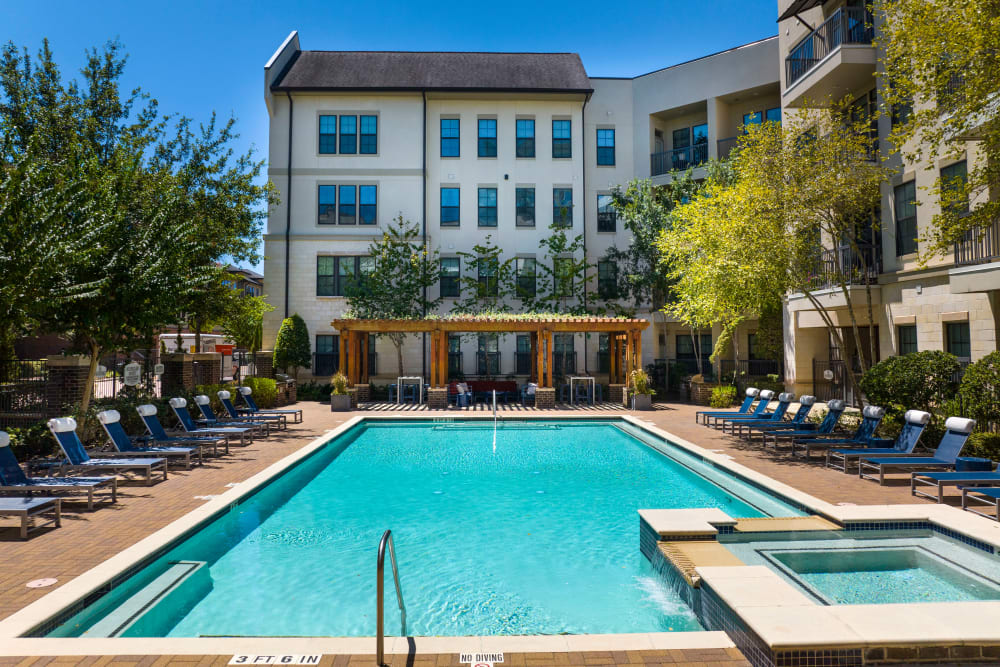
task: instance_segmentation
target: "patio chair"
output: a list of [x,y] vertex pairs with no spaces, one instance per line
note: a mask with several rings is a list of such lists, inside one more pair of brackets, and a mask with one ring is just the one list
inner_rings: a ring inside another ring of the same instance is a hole
[[110,491],[110,503],[117,502],[117,478],[113,476],[91,477],[43,477],[39,478],[29,477],[23,471],[10,447],[10,438],[8,432],[0,431],[0,492],[11,492],[33,494],[37,492],[52,493],[87,493],[87,510],[93,510],[95,491]]
[[184,431],[190,434],[199,435],[212,435],[239,436],[241,444],[246,444],[248,439],[253,440],[254,429],[247,427],[216,427],[204,428],[197,426],[187,409],[187,400],[180,397],[173,397],[168,402]]
[[196,395],[193,399],[203,418],[196,420],[199,427],[225,427],[234,426],[245,427],[254,429],[255,434],[266,438],[269,434],[269,424],[248,418],[229,418],[224,416],[218,417],[210,405],[210,398],[206,395]]
[[794,456],[798,456],[800,447],[804,458],[809,459],[813,450],[826,450],[833,446],[843,446],[854,447],[871,445],[877,430],[885,414],[885,409],[877,406],[866,406],[862,411],[862,419],[854,434],[848,438],[838,437],[830,437],[825,434],[820,434],[793,439],[790,453]]
[[775,424],[783,422],[788,408],[796,396],[792,393],[784,392],[778,395],[778,404],[772,412],[766,414],[762,417],[757,418],[747,415],[748,416],[737,415],[724,419],[722,427],[724,432],[729,429],[732,434],[736,434],[736,426],[751,423],[768,423]]
[[855,462],[866,456],[899,456],[911,454],[930,420],[930,413],[917,410],[908,410],[904,416],[904,426],[895,441],[887,439],[873,439],[869,440],[870,447],[838,448],[828,449],[826,457],[826,466],[841,470],[846,474],[851,462]]
[[529,382],[522,386],[520,394],[520,400],[523,408],[529,403],[534,406],[536,396],[537,384]]
[[179,446],[190,445],[201,446],[213,446],[213,455],[218,455],[218,447],[221,443],[225,449],[225,454],[229,454],[229,438],[216,436],[197,436],[187,435],[183,436],[169,435],[158,420],[156,405],[148,404],[139,405],[136,409],[148,431],[151,441],[158,445],[168,445]]
[[247,407],[246,409],[240,409],[240,413],[247,412],[252,415],[256,414],[267,415],[272,414],[288,416],[292,416],[293,423],[301,423],[303,420],[303,410],[291,408],[287,409],[262,409],[258,407],[252,395],[252,388],[248,386],[239,386],[237,391]]
[[827,435],[832,433],[845,409],[844,401],[835,399],[827,402],[827,413],[823,420],[818,424],[805,423],[788,429],[772,428],[761,432],[763,444],[765,448],[770,440],[776,448],[780,441],[819,435]]
[[167,462],[165,458],[91,458],[85,449],[76,432],[77,422],[71,417],[49,419],[47,424],[69,463],[62,468],[69,470],[93,471],[98,470],[128,471],[132,470],[144,472],[146,485],[152,485],[153,470],[162,468],[164,481],[168,477]]
[[[226,413],[222,418],[230,421],[271,425],[275,425],[279,430],[287,428],[287,416],[282,414],[253,414],[255,415],[242,414],[235,406],[232,401],[232,394],[227,390],[219,390],[217,395]],[[269,433],[269,427],[265,433],[265,438]]]
[[739,415],[718,413],[716,414],[708,414],[707,417],[713,420],[709,426],[718,429],[721,425],[724,429],[727,420],[735,418],[762,418],[767,414],[766,410],[775,393],[770,390],[761,390],[758,395],[758,402],[754,410],[748,414]]
[[[964,510],[998,521],[1000,521],[1000,488],[994,487],[963,487],[961,505]],[[992,510],[988,513],[976,508],[977,505],[986,505]]]
[[192,469],[192,454],[197,454],[199,464],[204,463],[201,449],[197,447],[175,447],[169,446],[137,447],[125,431],[120,421],[121,417],[117,410],[107,410],[98,413],[97,417],[115,450],[105,454],[112,457],[125,456],[136,458],[148,457],[169,459],[174,458],[182,459],[187,469]]
[[700,411],[696,412],[696,423],[701,419],[706,426],[708,416],[721,415],[726,416],[731,415],[750,414],[752,406],[757,399],[760,391],[756,388],[750,387],[746,389],[745,397],[741,405],[737,410],[721,411]]
[[781,427],[793,429],[804,424],[815,402],[815,396],[805,395],[799,398],[799,407],[790,420],[782,420],[776,423],[774,420],[765,418],[758,420],[744,420],[734,423],[737,427],[737,435],[752,440],[754,433]]
[[859,462],[859,478],[877,480],[883,486],[885,473],[904,472],[916,468],[922,472],[929,469],[945,470],[953,467],[957,458],[964,447],[975,425],[975,420],[957,417],[949,417],[945,423],[946,431],[939,444],[931,456],[908,456],[861,458]]

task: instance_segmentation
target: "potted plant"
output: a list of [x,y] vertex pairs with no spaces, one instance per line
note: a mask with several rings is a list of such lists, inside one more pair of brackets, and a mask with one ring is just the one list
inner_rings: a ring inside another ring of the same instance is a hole
[[350,411],[351,407],[351,401],[348,392],[348,382],[345,375],[339,372],[331,377],[332,390],[330,398],[331,411]]
[[650,379],[648,374],[643,370],[639,369],[632,372],[630,377],[633,393],[633,405],[635,410],[652,410],[652,397],[654,392],[650,384]]

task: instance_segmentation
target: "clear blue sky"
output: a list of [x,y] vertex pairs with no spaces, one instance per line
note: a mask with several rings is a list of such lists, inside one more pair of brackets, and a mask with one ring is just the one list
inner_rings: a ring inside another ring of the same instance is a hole
[[64,73],[76,75],[85,49],[119,37],[130,57],[125,76],[126,87],[140,86],[159,101],[161,110],[205,120],[212,111],[237,117],[243,151],[252,146],[265,158],[267,146],[267,116],[263,98],[263,65],[291,30],[298,30],[303,49],[334,50],[577,51],[591,76],[633,76],[776,34],[776,0],[666,0],[659,2],[501,2],[333,2],[327,1],[217,2],[178,0],[163,2],[1,0],[0,37],[35,52],[46,36]]

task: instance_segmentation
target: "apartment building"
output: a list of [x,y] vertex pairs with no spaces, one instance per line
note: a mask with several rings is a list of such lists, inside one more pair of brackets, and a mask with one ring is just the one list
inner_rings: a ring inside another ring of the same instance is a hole
[[[887,142],[894,118],[907,110],[884,113],[875,121],[873,111],[881,106],[876,74],[879,65],[870,6],[862,0],[778,0],[781,65],[781,105],[787,114],[851,95],[859,113],[872,115],[872,136],[896,173],[883,187],[878,227],[872,230],[867,244],[860,247],[864,262],[855,256],[855,250],[828,241],[825,255],[829,258],[839,252],[843,267],[868,267],[868,281],[873,284],[874,326],[862,331],[863,350],[857,350],[852,337],[844,335],[846,349],[837,348],[815,308],[801,295],[788,296],[785,314],[786,382],[797,392],[818,392],[822,398],[847,395],[844,373],[858,367],[861,353],[868,359],[868,341],[874,337],[879,358],[925,350],[946,350],[968,363],[997,349],[998,307],[996,290],[1000,287],[1000,256],[996,231],[984,239],[974,238],[957,245],[950,255],[934,257],[923,266],[918,262],[919,240],[940,208],[931,186],[940,174],[950,177],[963,176],[976,158],[975,141],[968,141],[964,158],[933,164],[904,164]],[[821,297],[843,327],[849,327],[850,315],[840,290],[831,290]],[[853,301],[858,322],[868,323],[863,275],[856,271]]]
[[[272,345],[282,318],[296,312],[304,318],[314,339],[314,376],[325,377],[335,371],[339,339],[329,322],[345,312],[345,282],[366,267],[368,245],[398,215],[419,225],[429,244],[440,251],[444,269],[437,289],[446,313],[455,305],[460,276],[476,269],[458,256],[490,237],[527,277],[542,255],[539,246],[554,220],[584,239],[586,259],[596,267],[587,280],[588,298],[598,299],[599,282],[613,278],[616,268],[601,260],[610,247],[626,248],[630,238],[608,205],[611,188],[638,177],[665,184],[675,169],[686,169],[727,153],[743,125],[779,116],[778,38],[768,39],[633,78],[590,78],[576,53],[430,53],[303,51],[293,32],[265,66],[265,98],[270,118],[269,173],[281,200],[270,210],[265,243],[265,274],[274,311],[265,317],[264,342]],[[452,370],[467,375],[524,375],[527,341],[513,335],[497,338],[455,338],[449,345]],[[677,358],[696,364],[690,332],[641,303],[638,315],[655,321],[655,335],[644,337],[643,362]],[[602,372],[606,367],[606,339],[564,335],[555,342],[557,372]],[[389,341],[375,341],[370,359],[374,376],[395,377],[398,371]],[[406,344],[407,373],[421,372],[428,356],[426,342],[414,337]],[[701,333],[706,357],[716,332]],[[751,347],[755,324],[740,332]]]

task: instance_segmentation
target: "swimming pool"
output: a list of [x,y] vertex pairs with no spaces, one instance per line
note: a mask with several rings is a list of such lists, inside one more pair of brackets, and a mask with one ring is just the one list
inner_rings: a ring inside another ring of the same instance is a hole
[[[638,548],[636,511],[641,508],[717,507],[734,517],[801,515],[797,508],[678,447],[619,420],[558,420],[507,422],[499,426],[494,449],[492,422],[455,420],[410,422],[366,420],[185,538],[51,632],[49,636],[370,636],[375,634],[375,552],[382,531],[393,529],[410,635],[504,635],[653,632],[702,629],[691,611],[654,572]],[[386,632],[394,635],[399,630],[391,573],[386,576]]]

